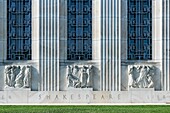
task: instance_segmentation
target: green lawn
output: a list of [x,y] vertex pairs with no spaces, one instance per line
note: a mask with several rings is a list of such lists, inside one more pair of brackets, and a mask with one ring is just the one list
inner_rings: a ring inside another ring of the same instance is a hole
[[0,106],[0,113],[170,113],[170,106],[160,106],[156,105],[154,106],[148,105],[144,105],[146,106]]

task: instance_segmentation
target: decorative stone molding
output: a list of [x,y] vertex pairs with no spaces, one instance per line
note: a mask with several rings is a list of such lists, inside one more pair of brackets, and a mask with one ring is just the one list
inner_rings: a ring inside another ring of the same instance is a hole
[[132,65],[134,66],[130,65],[132,66],[128,66],[128,87],[131,88],[154,88],[154,85],[153,78],[155,74],[155,68],[154,66],[142,65]]
[[93,66],[91,65],[68,65],[67,68],[66,72],[67,80],[68,84],[67,82],[67,87],[80,88],[88,88],[92,87],[92,74]]
[[10,66],[5,66],[4,77],[5,75],[5,88],[30,88],[31,74],[31,66],[27,65],[26,66],[20,65],[8,65]]

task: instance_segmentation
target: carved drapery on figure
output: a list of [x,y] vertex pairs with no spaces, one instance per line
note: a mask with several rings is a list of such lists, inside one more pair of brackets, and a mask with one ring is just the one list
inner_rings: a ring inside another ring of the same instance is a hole
[[81,88],[87,88],[92,87],[92,81],[91,83],[92,77],[92,67],[94,66],[90,65],[89,66],[85,65],[81,66],[83,65],[69,65],[71,66],[67,66],[67,72],[66,70],[67,74],[66,72],[67,76],[67,80],[68,84],[67,85],[68,87]]
[[31,66],[26,66],[16,65],[18,66],[14,65],[9,65],[11,66],[5,66],[5,88],[11,87],[14,88],[28,88],[30,87],[31,71]]
[[132,66],[129,66],[128,73],[128,80],[129,78],[128,84],[129,88],[154,88],[154,81],[153,83],[154,71],[155,67],[153,66],[143,66],[136,65]]

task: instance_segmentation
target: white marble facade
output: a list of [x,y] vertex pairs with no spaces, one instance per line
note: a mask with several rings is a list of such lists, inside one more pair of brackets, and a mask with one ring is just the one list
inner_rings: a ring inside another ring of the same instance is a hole
[[[170,38],[169,33],[169,7],[170,3],[169,0],[152,0],[152,60],[139,61],[131,60],[127,60],[127,0],[92,0],[92,60],[85,61],[77,60],[67,60],[67,0],[32,0],[32,60],[22,61],[14,61],[6,60],[7,40],[7,16],[6,12],[7,8],[7,0],[0,0],[0,52],[0,90],[4,91],[7,86],[5,72],[7,66],[31,66],[31,75],[29,87],[32,91],[63,91],[67,91],[69,87],[77,88],[78,92],[82,88],[88,92],[92,90],[105,94],[106,91],[113,93],[119,92],[124,96],[121,91],[127,91],[128,95],[132,95],[128,91],[133,90],[133,93],[136,93],[136,88],[153,89],[155,91],[170,91],[170,47],[169,42]],[[67,77],[73,74],[73,70],[69,71],[69,68],[73,67],[76,66],[81,70],[79,76],[84,76],[74,79]],[[142,75],[146,76],[147,85],[142,85],[145,83],[139,83],[140,79]],[[150,69],[153,73],[149,74],[141,74],[144,73],[144,69]],[[135,69],[137,73],[135,77],[131,74]],[[92,65],[92,73],[88,74],[87,70],[89,70]],[[14,83],[14,87],[23,87],[19,84]],[[34,92],[30,92],[29,96],[35,95]],[[82,72],[83,68],[86,72]],[[12,84],[8,84],[10,87]],[[32,102],[34,100],[28,100]]]

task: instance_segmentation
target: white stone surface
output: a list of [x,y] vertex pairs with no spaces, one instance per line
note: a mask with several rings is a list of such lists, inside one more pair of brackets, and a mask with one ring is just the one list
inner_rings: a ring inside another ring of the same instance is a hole
[[4,73],[4,79],[5,77],[4,82],[4,89],[8,88],[8,91],[11,87],[13,89],[17,88],[15,89],[22,88],[20,89],[30,88],[31,86],[31,66],[17,65],[7,65],[9,66],[5,66]]
[[76,103],[83,104],[100,104],[98,103],[109,104],[133,104],[137,103],[146,104],[152,103],[152,104],[156,103],[163,104],[170,102],[170,92],[164,91],[153,91],[153,89],[148,90],[144,89],[141,89],[135,90],[134,89],[130,91],[95,91],[85,90],[61,91],[1,91],[0,94],[0,104],[47,104],[72,104]]
[[[88,61],[67,61],[67,0],[32,0],[32,60],[28,61],[10,61],[6,60],[7,42],[7,15],[6,11],[7,9],[6,0],[0,0],[0,52],[1,50],[0,59],[0,103],[33,103],[75,103],[137,103],[163,103],[170,102],[170,81],[170,62],[169,26],[169,0],[152,0],[152,53],[152,60],[138,61],[131,61],[127,60],[127,0],[92,0],[92,11],[93,15],[92,22],[92,60]],[[32,66],[31,91],[24,91],[9,89],[4,90],[4,71],[5,65],[27,65],[27,64]],[[157,70],[155,75],[156,77],[152,79],[155,83],[155,91],[142,90],[142,89],[128,91],[128,65],[140,65],[143,64],[156,66]],[[75,65],[73,64],[84,65],[94,65],[94,75],[92,79],[93,89],[95,91],[87,90],[67,90],[66,67],[68,65]]]

